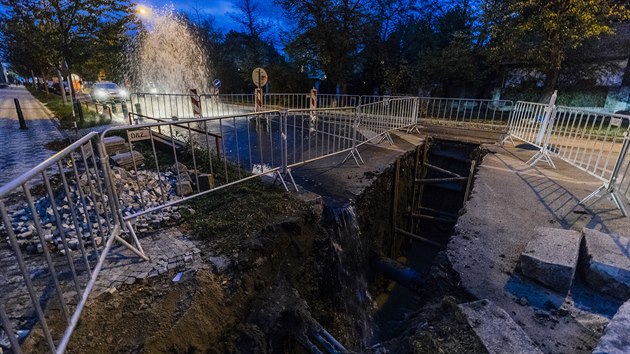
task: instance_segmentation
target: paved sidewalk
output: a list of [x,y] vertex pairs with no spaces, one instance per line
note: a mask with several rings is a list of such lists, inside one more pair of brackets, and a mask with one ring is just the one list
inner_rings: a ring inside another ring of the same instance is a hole
[[[3,144],[0,148],[0,186],[32,168],[54,154],[55,152],[47,149],[43,146],[48,142],[64,138],[64,134],[59,128],[50,111],[36,99],[24,87],[9,87],[0,90],[0,140]],[[14,103],[14,98],[18,98],[20,102],[28,130],[20,130]]]

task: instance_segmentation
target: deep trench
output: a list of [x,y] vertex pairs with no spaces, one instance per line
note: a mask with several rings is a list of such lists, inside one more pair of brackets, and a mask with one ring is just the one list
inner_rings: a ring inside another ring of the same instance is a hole
[[[474,173],[474,165],[482,158],[478,145],[428,138],[429,145],[425,154],[425,145],[400,157],[397,163],[378,176],[354,203],[346,200],[324,197],[324,213],[321,223],[324,228],[332,231],[331,236],[336,254],[337,274],[332,277],[339,288],[338,293],[344,315],[350,317],[355,327],[349,330],[361,340],[348,348],[360,352],[374,352],[379,345],[399,336],[404,332],[407,321],[414,312],[430,301],[432,296],[443,296],[436,294],[428,294],[422,289],[424,280],[427,276],[436,258],[445,248],[454,230],[455,223],[462,210],[467,192],[469,174]],[[414,179],[432,180],[453,177],[453,173],[461,176],[460,181],[416,185],[414,195]],[[378,270],[375,264],[384,260],[390,271],[402,271],[403,282]],[[395,230],[395,226],[420,237],[415,239]],[[423,160],[438,169],[421,166]],[[424,215],[428,218],[410,217],[412,213]],[[398,189],[398,197],[393,191],[394,187]],[[452,175],[439,170],[451,171]],[[420,166],[416,169],[417,158]]]
[[[441,140],[426,139],[431,142],[426,161],[439,169],[415,170],[416,158],[424,156],[422,146],[399,157],[397,162],[374,179],[355,201],[328,195],[323,190],[323,212],[310,212],[300,217],[293,217],[263,229],[254,237],[235,244],[228,243],[232,264],[221,276],[226,279],[226,293],[223,302],[215,298],[222,296],[213,278],[200,271],[197,279],[174,287],[169,277],[153,279],[145,289],[162,289],[134,296],[133,287],[129,299],[124,291],[99,299],[105,304],[89,307],[83,324],[74,335],[76,353],[94,344],[90,333],[108,326],[132,332],[136,336],[121,336],[122,343],[97,341],[102,351],[136,351],[139,347],[148,352],[182,352],[311,353],[344,352],[330,347],[334,338],[352,352],[408,352],[390,343],[403,335],[409,321],[425,304],[449,294],[427,279],[433,265],[444,257],[443,249],[453,233],[456,219],[462,210],[467,185],[464,181],[471,171],[471,160],[479,161],[481,155],[477,145]],[[165,312],[160,306],[146,310],[150,315],[138,316],[137,309],[146,295],[152,303],[161,304],[171,298],[178,299],[176,315],[169,314],[168,324],[142,321]],[[412,284],[396,283],[374,269],[374,259],[385,259],[397,268],[402,264],[412,271]],[[459,182],[426,184],[421,195],[417,193],[417,203],[413,202],[414,179],[431,179],[449,177],[440,168],[462,176]],[[112,318],[108,305],[113,297],[130,308],[121,319]],[[409,218],[419,202],[428,218]],[[394,226],[417,235],[416,239],[394,231]],[[328,334],[335,337],[324,345],[320,340]],[[177,326],[181,332],[168,330]],[[418,236],[428,241],[418,241]],[[395,185],[398,197],[393,191]]]

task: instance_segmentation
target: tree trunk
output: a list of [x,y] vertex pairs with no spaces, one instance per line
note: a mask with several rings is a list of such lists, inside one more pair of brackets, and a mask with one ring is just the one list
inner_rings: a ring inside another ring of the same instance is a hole
[[556,88],[559,76],[560,68],[553,68],[546,73],[545,81],[539,101],[541,103],[548,103]]
[[67,99],[65,91],[63,76],[61,72],[62,71],[58,69],[57,72],[59,80],[59,85],[62,98],[64,102],[64,104],[67,104]]
[[46,77],[43,71],[40,71],[40,72],[42,76],[44,89],[47,95],[48,94],[50,93],[48,89],[48,84],[46,78]]

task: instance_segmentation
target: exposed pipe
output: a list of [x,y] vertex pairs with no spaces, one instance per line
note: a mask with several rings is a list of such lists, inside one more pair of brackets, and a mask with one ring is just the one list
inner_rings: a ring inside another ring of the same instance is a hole
[[327,340],[341,353],[349,353],[349,351],[338,341],[325,329],[321,327],[320,331],[321,335]]
[[310,340],[308,337],[303,334],[296,336],[296,338],[300,344],[312,354],[323,354]]
[[371,266],[378,272],[401,285],[417,293],[422,294],[422,289],[424,281],[420,275],[416,271],[393,260],[377,254],[373,253],[370,262]]

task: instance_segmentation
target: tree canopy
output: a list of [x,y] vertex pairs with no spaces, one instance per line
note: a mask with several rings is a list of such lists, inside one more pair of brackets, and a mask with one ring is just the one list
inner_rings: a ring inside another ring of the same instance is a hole
[[[560,84],[584,81],[586,77],[599,75],[610,61],[596,51],[598,39],[614,33],[616,28],[630,19],[627,2],[616,0],[275,0],[286,20],[282,28],[261,14],[255,0],[237,0],[232,17],[240,27],[226,32],[218,30],[213,18],[199,10],[187,20],[208,52],[211,71],[223,81],[222,92],[250,92],[253,88],[250,76],[253,69],[262,65],[270,74],[269,91],[305,91],[318,81],[323,91],[368,94],[401,93],[454,96],[487,96],[517,69],[537,78],[535,88],[543,100]],[[58,66],[64,58],[80,74],[93,79],[101,69],[115,74],[120,65],[124,44],[134,33],[134,15],[130,0],[0,0],[5,9],[0,26],[4,57],[16,71],[27,77],[32,69],[38,75]],[[620,51],[630,53],[630,43],[619,42]]]

